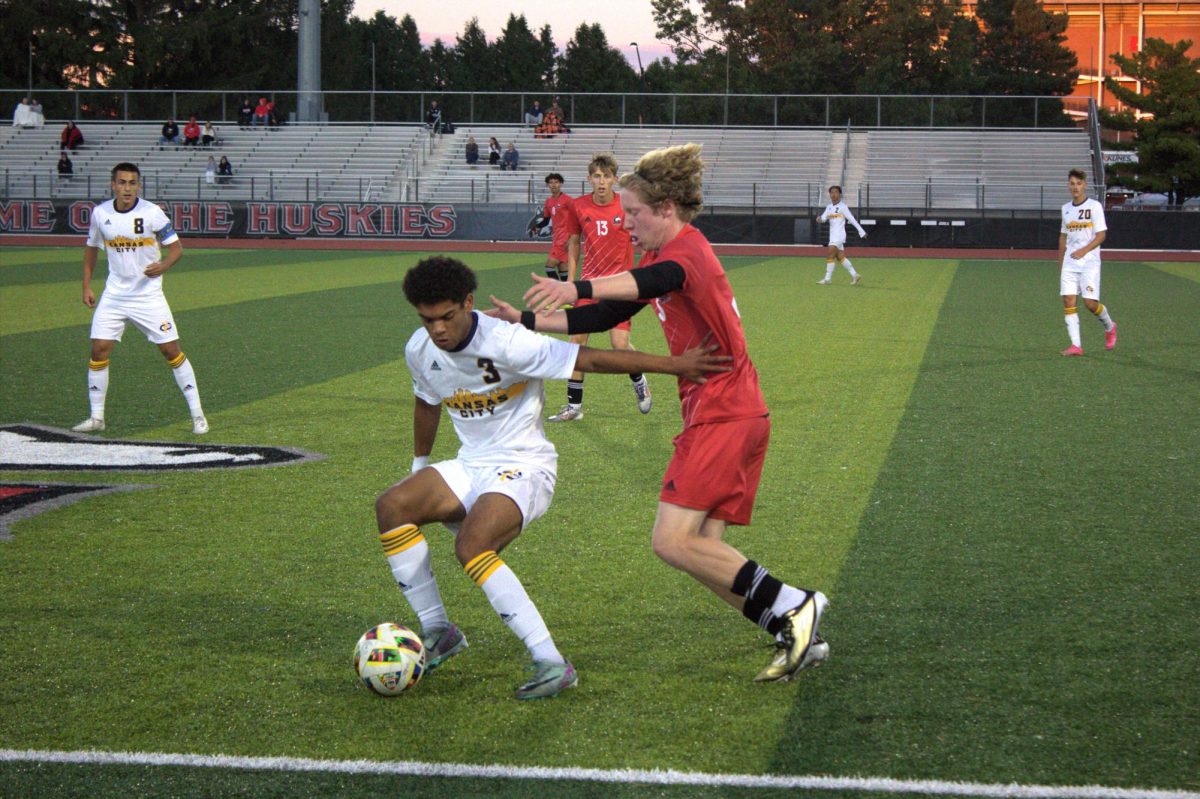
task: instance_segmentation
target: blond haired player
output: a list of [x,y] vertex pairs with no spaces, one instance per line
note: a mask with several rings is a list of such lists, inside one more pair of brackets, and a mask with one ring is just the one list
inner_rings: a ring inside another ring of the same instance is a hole
[[[109,357],[115,343],[121,340],[126,324],[131,322],[158,348],[172,368],[174,377],[188,405],[194,434],[205,434],[210,430],[201,405],[194,369],[179,347],[177,326],[162,290],[162,275],[182,258],[183,248],[169,218],[159,206],[139,197],[140,171],[135,164],[125,162],[115,165],[110,176],[113,198],[93,207],[83,266],[82,302],[95,310],[92,321],[88,389],[91,416],[72,429],[77,432],[99,432],[105,429],[105,404],[109,381]],[[105,250],[108,270],[103,294],[98,302],[90,284],[101,249]]]
[[842,199],[842,187],[835,185],[829,188],[830,203],[818,218],[819,223],[829,222],[829,238],[826,271],[825,277],[817,283],[825,286],[831,283],[836,264],[840,263],[851,275],[851,285],[858,285],[862,278],[855,270],[850,260],[845,255],[844,248],[847,240],[846,227],[847,220],[854,226],[860,238],[866,238],[866,233],[851,212],[848,206]]
[[1103,304],[1099,302],[1101,270],[1100,246],[1105,239],[1107,229],[1103,205],[1096,200],[1087,196],[1087,175],[1077,168],[1068,172],[1068,188],[1073,200],[1063,205],[1058,251],[1060,267],[1060,291],[1063,301],[1066,325],[1071,345],[1060,353],[1064,356],[1083,356],[1077,310],[1077,296],[1082,295],[1086,306],[1105,327],[1105,349],[1114,350],[1117,339],[1117,326]]

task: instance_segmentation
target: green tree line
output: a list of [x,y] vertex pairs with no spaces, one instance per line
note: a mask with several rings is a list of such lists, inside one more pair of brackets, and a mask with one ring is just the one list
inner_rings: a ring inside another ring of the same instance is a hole
[[[672,44],[675,58],[650,62],[641,73],[610,43],[600,24],[580,24],[562,50],[557,48],[549,25],[535,30],[524,14],[512,13],[500,32],[486,32],[472,18],[454,41],[423,45],[416,22],[408,14],[398,19],[380,11],[367,20],[354,17],[352,0],[322,2],[322,90],[327,91],[524,92],[544,98],[551,93],[655,93],[637,111],[655,119],[665,113],[666,96],[682,94],[932,94],[1067,95],[1077,75],[1075,56],[1064,46],[1065,15],[1046,12],[1038,0],[980,0],[975,17],[964,16],[959,0],[792,0],[773,2],[650,0],[660,38]],[[26,86],[30,43],[34,53],[34,88],[187,89],[213,91],[293,91],[296,85],[298,16],[296,0],[0,0],[0,84],[12,88]],[[419,119],[419,100],[378,97],[376,119]],[[326,103],[333,118],[366,118],[368,98],[331,95]],[[475,117],[517,118],[519,99],[478,97]],[[729,110],[721,99],[693,99],[690,115],[755,113],[748,100]],[[574,114],[607,114],[603,98],[592,98]],[[131,116],[159,116],[148,109],[131,109]],[[467,109],[450,107],[452,116],[465,117]]]

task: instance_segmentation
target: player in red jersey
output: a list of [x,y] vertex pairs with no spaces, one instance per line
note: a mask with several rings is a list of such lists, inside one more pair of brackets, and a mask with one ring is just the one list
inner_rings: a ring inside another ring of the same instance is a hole
[[570,204],[573,198],[561,190],[564,180],[561,174],[553,172],[546,176],[545,182],[551,194],[544,202],[542,213],[531,222],[529,229],[530,235],[534,235],[536,230],[541,230],[547,225],[551,225],[552,247],[545,264],[546,277],[566,282],[569,278],[569,272],[567,268],[568,250],[568,234],[564,220],[566,206]]
[[[565,232],[568,237],[567,256],[568,282],[578,276],[588,281],[633,269],[633,251],[629,232],[624,229],[624,210],[614,188],[617,178],[617,161],[609,154],[596,154],[588,165],[588,178],[593,190],[591,194],[573,199],[561,215]],[[575,421],[583,418],[583,372],[574,372],[567,384],[567,404],[547,419],[551,422]],[[609,329],[611,346],[615,350],[632,350],[629,321],[625,320]],[[652,400],[644,374],[630,374],[640,411],[644,414],[650,412]],[[584,345],[589,341],[587,332],[570,336],[570,342]],[[591,300],[580,300],[586,306]]]
[[[522,313],[493,297],[499,315],[543,331],[572,333],[605,329],[652,304],[661,323],[671,352],[677,354],[701,341],[718,344],[717,352],[733,357],[732,370],[712,377],[702,385],[679,382],[684,426],[665,474],[652,539],[654,552],[669,564],[689,574],[775,637],[778,649],[771,663],[756,676],[756,681],[786,681],[802,670],[818,666],[828,657],[829,648],[817,631],[828,602],[822,592],[788,586],[722,540],[728,525],[748,525],[769,439],[768,412],[748,350],[737,306],[725,272],[707,240],[690,222],[702,208],[702,163],[699,144],[687,144],[654,151],[641,157],[634,172],[621,177],[627,228],[634,244],[646,251],[637,270],[604,278],[563,283],[534,276],[536,285],[524,296],[531,310]],[[590,297],[600,303],[556,312],[563,304]]]

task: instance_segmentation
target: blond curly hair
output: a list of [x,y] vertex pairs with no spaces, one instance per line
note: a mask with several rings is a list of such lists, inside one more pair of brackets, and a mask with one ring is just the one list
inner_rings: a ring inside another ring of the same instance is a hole
[[640,158],[633,172],[621,176],[619,183],[622,190],[634,190],[647,205],[657,208],[670,199],[675,205],[678,217],[685,222],[690,222],[703,208],[702,176],[705,165],[700,156],[701,144],[688,143],[651,151]]

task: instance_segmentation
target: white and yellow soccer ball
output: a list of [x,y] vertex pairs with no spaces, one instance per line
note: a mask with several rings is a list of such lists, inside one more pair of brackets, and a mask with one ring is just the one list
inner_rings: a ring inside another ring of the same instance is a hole
[[385,696],[395,696],[414,686],[420,679],[425,669],[425,650],[418,633],[404,626],[388,622],[372,627],[361,636],[356,645],[354,656],[354,668],[363,683],[375,693]]

